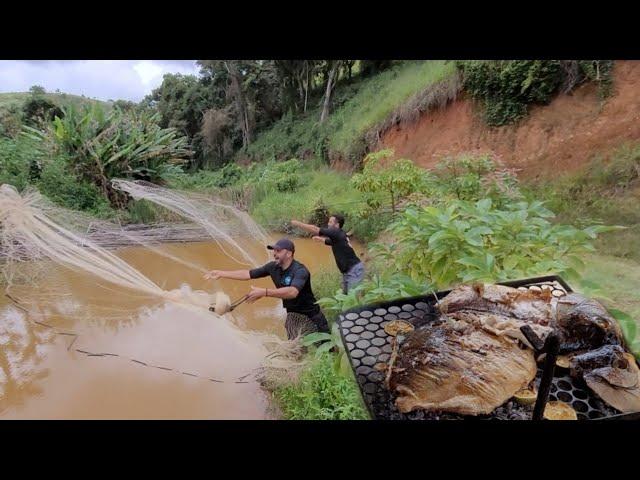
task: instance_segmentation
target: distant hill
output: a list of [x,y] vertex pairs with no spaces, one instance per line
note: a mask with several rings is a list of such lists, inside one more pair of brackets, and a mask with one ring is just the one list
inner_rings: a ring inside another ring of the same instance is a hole
[[[81,96],[64,93],[45,93],[44,97],[59,106],[66,106],[73,105],[77,107],[99,103],[108,109],[111,107],[112,103],[89,98]],[[15,93],[0,93],[0,109],[8,109],[13,106],[17,106],[20,108],[31,95],[29,92],[17,92]]]

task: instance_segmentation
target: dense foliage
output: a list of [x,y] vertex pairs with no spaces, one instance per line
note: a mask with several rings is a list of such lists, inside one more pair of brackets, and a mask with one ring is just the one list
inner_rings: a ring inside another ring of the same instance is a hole
[[586,80],[598,81],[602,97],[608,95],[611,89],[611,73],[614,61],[570,61],[548,60],[520,60],[518,61],[463,61],[457,62],[464,75],[464,89],[474,98],[483,102],[485,118],[489,125],[498,126],[512,123],[526,115],[529,104],[547,104],[559,90],[567,92]]

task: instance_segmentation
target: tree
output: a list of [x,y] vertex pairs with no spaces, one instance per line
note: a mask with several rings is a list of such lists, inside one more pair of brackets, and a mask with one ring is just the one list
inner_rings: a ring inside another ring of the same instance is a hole
[[251,143],[253,131],[253,120],[246,97],[243,79],[244,72],[239,68],[238,61],[231,61],[223,61],[224,66],[229,74],[230,83],[227,91],[231,97],[235,100],[236,117],[239,123],[242,133],[242,147],[245,148]]
[[62,110],[54,103],[42,96],[33,96],[24,103],[22,110],[24,122],[29,125],[37,125],[52,121],[56,116],[61,117],[64,115]]
[[68,155],[76,174],[97,186],[113,207],[120,208],[126,205],[126,195],[111,186],[111,179],[127,177],[146,176],[155,183],[160,183],[164,174],[176,165],[181,165],[190,155],[188,140],[173,128],[162,129],[158,124],[159,113],[129,111],[124,112],[117,108],[106,113],[100,103],[95,103],[90,106],[86,106],[80,111],[71,106],[66,111],[64,117],[59,117],[42,132],[32,128],[28,136],[38,141],[50,140],[57,144],[60,149]]
[[46,90],[41,86],[37,85],[33,85],[29,90],[33,97],[38,96],[43,96],[46,92]]
[[221,101],[212,106],[217,109],[226,109],[233,126],[229,133],[233,138],[233,144],[236,145],[235,137],[237,132],[239,148],[246,148],[252,141],[256,130],[267,126],[281,115],[282,111],[277,68],[273,61],[237,60],[202,60],[198,62],[202,68],[201,72],[204,78],[208,80],[218,99],[222,93]]
[[324,122],[328,116],[332,94],[334,90],[337,78],[338,69],[339,69],[341,63],[340,59],[335,61],[327,61],[328,68],[330,68],[329,72],[326,76],[326,86],[322,110],[320,118],[320,123]]
[[379,73],[393,64],[393,60],[361,60],[360,62],[361,70],[360,74],[363,76],[370,76]]
[[[364,160],[364,167],[363,172],[352,176],[351,183],[357,190],[379,196],[388,196],[393,213],[395,214],[399,200],[415,192],[419,192],[424,188],[427,175],[426,171],[414,165],[412,161],[407,159],[401,159],[385,163],[384,159],[391,159],[394,154],[393,150],[388,149],[369,154]],[[372,207],[378,207],[379,203],[373,197],[369,202]]]
[[201,133],[201,128],[204,115],[207,110],[215,106],[224,105],[224,93],[216,95],[211,83],[211,78],[207,77],[199,78],[192,75],[166,74],[161,85],[157,88],[138,105],[138,109],[149,109],[157,111],[160,115],[160,127],[165,128],[175,128],[188,138],[194,151],[193,166],[199,167],[203,165],[205,154],[205,146],[202,142]]
[[346,70],[347,74],[347,79],[350,81],[352,77],[352,69],[355,64],[356,60],[344,60],[343,63],[343,68]]
[[117,100],[113,102],[113,107],[119,109],[123,111],[128,111],[133,110],[135,109],[137,105],[135,102],[124,100]]
[[230,136],[228,130],[232,122],[229,114],[228,109],[221,109],[211,108],[205,112],[203,119],[200,133],[204,144],[206,153],[210,154],[214,161],[212,162],[219,167],[232,152],[232,145],[229,140]]
[[316,74],[318,66],[323,62],[316,60],[276,60],[274,63],[277,69],[280,89],[283,101],[283,109],[299,112],[306,112],[310,92],[313,88],[313,80]]

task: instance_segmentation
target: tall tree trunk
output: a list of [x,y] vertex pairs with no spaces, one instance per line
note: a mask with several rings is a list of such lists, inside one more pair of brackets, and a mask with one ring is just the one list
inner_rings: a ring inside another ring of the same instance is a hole
[[320,123],[323,123],[327,117],[329,113],[330,104],[331,98],[332,93],[335,86],[335,81],[338,69],[340,65],[341,61],[337,60],[339,61],[335,61],[329,73],[327,80],[327,84],[324,101],[323,107],[320,119]]
[[306,77],[305,90],[304,107],[303,112],[307,113],[306,112],[307,108],[307,104],[309,88],[309,61],[305,61],[306,69]]
[[[296,71],[296,80],[300,105],[304,105],[305,92],[304,87],[305,83],[304,74],[304,63],[301,68]],[[297,107],[296,110],[299,111],[299,107]]]
[[247,147],[252,142],[252,135],[249,115],[249,111],[243,89],[241,76],[235,64],[231,61],[227,62],[225,60],[224,64],[230,76],[235,99],[243,138],[243,148]]

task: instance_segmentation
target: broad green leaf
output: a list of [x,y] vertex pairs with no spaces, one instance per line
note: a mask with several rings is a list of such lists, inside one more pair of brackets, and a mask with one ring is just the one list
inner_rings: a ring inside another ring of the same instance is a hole
[[306,335],[303,339],[302,344],[306,346],[316,343],[320,341],[331,340],[332,338],[331,334],[322,332],[317,332]]
[[316,351],[316,356],[319,356],[328,351],[335,346],[330,342],[326,342],[319,346]]

